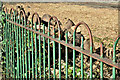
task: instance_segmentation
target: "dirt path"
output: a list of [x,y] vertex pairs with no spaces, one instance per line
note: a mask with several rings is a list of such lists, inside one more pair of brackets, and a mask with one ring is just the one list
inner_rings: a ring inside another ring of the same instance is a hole
[[[4,5],[8,8],[12,8],[12,7],[14,8],[18,5],[22,5],[25,9],[26,13],[27,12],[29,11],[32,15],[35,12],[37,12],[41,18],[42,16],[42,15],[47,13],[48,14],[56,16],[62,23],[63,25],[66,21],[65,17],[66,18],[70,18],[76,25],[79,22],[83,21],[87,23],[89,26],[91,30],[94,37],[93,36],[95,46],[96,48],[100,45],[99,44],[101,41],[105,43],[108,47],[112,47],[113,42],[116,37],[117,37],[118,31],[118,10],[117,8],[111,9],[113,8],[98,8],[81,5],[78,5],[78,3],[75,4],[71,3],[4,3]],[[85,36],[88,36],[86,30],[82,27],[81,26],[82,32]],[[31,17],[30,15],[29,20]]]

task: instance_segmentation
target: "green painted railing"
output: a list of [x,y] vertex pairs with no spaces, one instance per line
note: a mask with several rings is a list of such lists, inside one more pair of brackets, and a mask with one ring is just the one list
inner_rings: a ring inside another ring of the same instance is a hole
[[[27,20],[25,11],[21,10],[17,13],[21,13],[17,15],[16,16],[16,11],[12,8],[9,13],[6,8],[5,10],[4,8],[3,12],[5,15],[5,25],[3,28],[3,32],[4,37],[3,41],[5,42],[5,58],[6,56],[5,62],[6,66],[5,67],[5,78],[51,78],[66,78],[66,79],[70,78],[68,76],[68,62],[69,48],[73,50],[73,58],[70,60],[73,60],[73,65],[72,78],[74,79],[79,77],[76,77],[76,62],[75,64],[76,56],[76,51],[80,53],[81,54],[81,58],[80,77],[78,78],[84,79],[84,57],[83,55],[90,57],[90,72],[89,78],[92,79],[93,77],[93,73],[92,67],[93,69],[92,63],[93,65],[92,57],[100,62],[100,78],[102,79],[104,78],[103,71],[103,64],[107,64],[112,67],[113,67],[112,76],[113,74],[112,78],[115,79],[116,77],[116,69],[119,70],[120,68],[120,63],[116,63],[116,57],[115,59],[116,50],[116,46],[120,37],[120,35],[115,42],[113,50],[113,60],[103,57],[103,47],[102,43],[100,47],[101,48],[100,53],[100,55],[96,53],[93,53],[93,44],[91,31],[87,24],[83,22],[78,23],[74,29],[75,29],[73,32],[73,44],[69,43],[68,42],[68,33],[66,30],[65,35],[65,40],[63,40],[60,38],[64,36],[62,35],[61,37],[61,29],[57,18],[54,16],[49,19],[48,26],[47,26],[41,22],[39,15],[36,13],[33,14],[31,21],[29,21]],[[81,38],[81,47],[75,45],[76,33],[77,27],[79,27],[79,25],[84,25],[88,31],[90,40],[90,50],[84,50],[84,46],[83,35]],[[55,28],[50,26],[51,19],[55,19],[57,23],[58,29],[58,37],[56,37]],[[61,65],[64,63],[61,63],[62,58],[61,57],[64,53],[65,55],[65,73],[64,77],[63,76],[63,74],[61,72]],[[55,66],[57,66],[56,61],[56,56],[58,56],[59,56],[57,60],[58,62],[58,68]],[[57,77],[56,72],[57,74],[56,70],[57,68],[59,70],[58,75],[59,73],[59,77]],[[65,50],[63,54],[62,52],[63,46],[65,46]],[[32,19],[36,18],[36,22],[34,23],[35,20]],[[47,34],[46,32],[46,28],[48,28]],[[51,28],[53,28],[53,31],[51,31]],[[38,17],[35,18],[35,15],[36,16]],[[39,25],[39,29],[37,28]],[[49,34],[53,33],[52,34],[52,35]]]

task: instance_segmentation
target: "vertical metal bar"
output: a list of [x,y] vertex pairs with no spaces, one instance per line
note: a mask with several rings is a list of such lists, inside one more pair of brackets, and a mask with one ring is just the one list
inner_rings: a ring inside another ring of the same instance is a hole
[[92,57],[90,57],[90,79],[92,79]]
[[[14,77],[14,72],[13,68],[14,64],[13,65],[14,60],[13,62],[14,49],[14,24],[12,24],[11,31],[12,37],[11,35],[12,40],[11,38],[12,44],[11,43],[12,48],[11,46],[12,49],[11,54],[11,62],[12,68],[11,66],[12,73],[11,77]],[[14,22],[14,14],[12,17],[12,21]]]
[[[6,30],[5,29],[6,28],[6,24],[2,25],[0,21],[0,43],[1,41],[5,41],[6,40],[6,36],[5,35],[6,34]],[[6,48],[5,45],[2,44],[1,47],[3,47],[5,53],[6,52]],[[6,68],[5,65],[3,66],[4,68],[3,70],[4,71],[3,74],[7,73],[5,71],[6,71]],[[0,9],[0,19],[2,18],[1,12],[2,13]],[[0,60],[1,60],[2,54],[0,54]],[[3,60],[3,62],[6,62],[6,59]],[[2,52],[0,51],[0,53]],[[6,17],[3,17],[6,18]],[[4,56],[6,58],[6,57]],[[1,3],[1,2],[0,2]],[[1,6],[0,7],[1,7]],[[0,20],[1,21],[1,20]],[[1,49],[1,48],[0,49]],[[1,65],[2,66],[2,65]],[[2,74],[1,75],[2,75]]]
[[[84,77],[83,72],[83,53],[81,53],[81,79],[83,80]],[[84,45],[83,40],[83,36],[81,36],[81,50],[83,50]]]
[[[11,23],[9,23],[8,29],[9,31],[9,35],[8,33],[9,37],[9,77],[11,77]],[[8,19],[10,20],[11,18],[9,15]]]
[[[40,80],[41,78],[41,35],[39,35],[39,65],[40,69],[39,67],[40,75]],[[39,31],[40,33],[40,28]],[[40,24],[39,23],[39,25],[40,25]]]
[[[34,55],[33,42],[33,32],[31,32],[31,38],[32,50],[32,78],[34,78]],[[32,25],[31,29],[33,30],[33,23],[32,21]]]
[[[17,25],[15,30],[16,30],[16,48],[17,48],[16,50],[17,50],[17,78],[19,78],[19,49],[18,49],[18,26]],[[17,19],[17,23],[18,23],[18,19]],[[17,17],[16,17],[17,18]]]
[[[10,77],[12,77],[12,31],[11,27],[12,29],[12,24],[10,22],[10,28],[9,26],[10,30]],[[10,13],[10,21],[11,19],[12,21],[11,17],[12,18]]]
[[[53,41],[53,70],[54,68],[53,76],[54,80],[56,78],[55,73],[55,41]],[[53,38],[55,38],[55,30],[53,28]]]
[[[19,75],[20,75],[19,70],[19,43],[18,32],[19,34],[18,27],[20,26],[17,26],[17,64],[18,74],[18,78],[20,78]],[[17,24],[19,24],[18,20],[18,16],[17,19]]]
[[[4,37],[1,39],[5,41],[4,51],[5,50],[4,52],[6,52],[6,29],[7,25],[5,24],[3,27],[3,31]],[[6,66],[3,66],[5,67],[4,72],[5,70],[4,74],[5,72],[6,74]],[[6,58],[4,61],[6,62]],[[5,17],[6,19],[6,16]],[[1,25],[0,24],[0,26],[1,26]],[[6,55],[5,54],[5,56],[6,56]]]
[[[90,79],[92,80],[92,57],[90,57]],[[92,54],[93,50],[92,51],[92,46],[90,46],[90,54]]]
[[[115,62],[116,56],[116,54],[115,56],[116,52],[116,46],[120,38],[120,37],[118,37],[113,46],[113,63],[117,63]],[[117,79],[116,78],[116,76],[115,73],[116,75],[116,70],[114,66],[113,68],[113,72],[112,70],[113,77],[112,75],[113,80]]]
[[[28,29],[28,60],[29,64],[28,62],[29,66],[29,80],[30,78],[30,31]],[[30,26],[30,22],[28,25]]]
[[[66,80],[68,77],[68,50],[67,46],[65,46],[66,50]],[[66,40],[66,43],[68,43],[68,32],[66,32],[65,35],[66,39],[65,37]]]
[[[59,46],[59,77],[61,80],[61,45],[60,42],[58,48]],[[59,29],[59,40],[61,40],[61,36],[60,31]]]
[[6,35],[5,33],[6,38],[6,78],[10,77],[8,75],[8,38],[7,33],[8,35],[8,28],[7,30],[8,24],[7,20],[8,18],[8,14],[6,12],[6,27],[5,25],[6,29]]
[[[37,78],[37,34],[35,33],[35,78]],[[35,24],[35,30],[36,32],[36,22]]]
[[[24,28],[22,28],[22,54],[23,66],[23,70],[22,68],[23,72],[23,78],[25,78],[24,72],[25,74],[24,69]],[[24,25],[23,16],[22,18],[22,25]]]
[[[13,30],[13,40],[14,40],[13,43],[13,78],[15,78],[15,55],[14,57],[15,53],[15,51],[14,48],[15,50],[14,46],[15,42],[14,44],[15,40],[14,39],[15,39],[14,35],[15,29],[15,25],[14,23]],[[16,19],[14,14],[14,22],[16,22]]]
[[[115,57],[116,49],[116,45],[114,45],[113,52],[113,61],[115,64]],[[115,80],[116,76],[115,75],[115,67],[113,67],[113,72],[112,70],[113,78],[112,76],[113,80]]]
[[[100,62],[100,76],[101,80],[103,80],[103,62]],[[100,53],[102,59],[103,57],[103,46],[101,42],[100,49]]]
[[[43,62],[44,74],[44,79],[45,77],[45,37],[43,37]],[[43,34],[45,34],[45,25],[43,23]]]
[[[17,35],[16,24],[15,27],[15,43],[16,45],[15,50],[17,50]],[[18,72],[17,74],[18,70],[16,70],[16,78],[18,78]],[[16,20],[16,15],[15,18]],[[17,51],[15,52],[17,53]],[[15,22],[16,22],[16,21],[15,20]],[[18,55],[19,54],[17,54],[17,55]],[[18,68],[17,67],[17,69],[18,69]]]
[[[12,24],[12,44],[11,44],[13,49],[12,50],[11,58],[12,62],[12,68],[11,66],[12,70],[12,76],[10,77],[14,77],[13,73],[14,75],[13,65],[14,67],[13,62],[14,49],[14,24]],[[14,16],[11,17],[13,18],[12,21],[14,21]]]
[[[50,78],[50,39],[48,37],[48,78]],[[50,36],[50,24],[48,24],[48,36]]]
[[[27,77],[27,41],[26,38],[27,40],[26,34],[27,36],[26,30],[25,28],[25,67],[26,79]],[[23,26],[27,26],[26,25],[27,20],[26,22],[24,18],[24,21],[25,25]]]
[[113,80],[115,80],[115,67],[113,67]]
[[[73,79],[75,79],[75,50],[73,50]],[[75,32],[74,30],[73,37],[73,47],[75,47]]]
[[[9,21],[8,26],[8,37],[9,43],[8,41],[9,45],[9,49],[8,47],[9,51],[9,55],[8,53],[9,60],[8,58],[9,62],[8,60],[9,64],[9,69],[8,67],[9,71],[8,70],[9,73],[9,78],[11,74],[10,66],[11,68],[11,61],[10,63],[11,59],[11,49],[10,36],[10,32],[11,32],[10,28],[11,26]],[[8,19],[10,20],[11,16],[10,18],[10,14],[9,13]]]
[[[19,40],[20,52],[20,78],[22,78],[22,56],[21,49],[22,51],[21,46],[22,48],[21,41],[21,27],[19,27]],[[21,21],[19,18],[19,25]],[[20,14],[19,17],[20,19]]]
[[[9,78],[10,76],[10,21],[8,24],[8,37],[9,43],[8,41],[9,45],[9,49],[8,47],[9,51],[9,55],[8,53],[9,60],[8,58],[9,62],[8,60],[9,64],[8,62],[9,69],[8,73],[9,71]],[[10,16],[8,16],[9,21],[10,20]]]

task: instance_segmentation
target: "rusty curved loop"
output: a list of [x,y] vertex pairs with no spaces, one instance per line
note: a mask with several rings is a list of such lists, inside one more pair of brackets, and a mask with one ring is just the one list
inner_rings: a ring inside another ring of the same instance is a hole
[[5,7],[6,6],[2,7],[2,10],[5,11]]
[[[21,16],[22,16],[23,20],[26,26],[27,21],[26,21],[26,15],[24,10],[20,10],[20,14],[19,14],[20,17],[19,19],[21,20]],[[21,15],[22,14],[22,15]]]
[[26,14],[24,10],[20,10],[20,17],[22,12],[22,16],[23,16],[26,22]]
[[118,36],[115,40],[113,47],[114,48],[115,47],[116,49],[116,46],[120,38],[120,35],[118,35]]
[[15,10],[19,11],[22,9],[18,10],[20,8],[18,8]]
[[15,16],[15,12],[14,8],[11,8],[9,11],[10,17],[12,17],[12,11],[14,16]]
[[[84,25],[84,27],[86,27],[88,31],[90,40],[90,46],[92,49],[93,51],[93,44],[92,35],[91,31],[89,27],[86,23],[82,21],[83,22],[79,22],[75,27],[73,32],[77,32],[76,31],[79,25]],[[90,51],[91,51],[91,50],[90,49]]]
[[5,14],[9,12],[8,11],[6,7],[4,8]]
[[[58,27],[58,36],[60,36],[60,28],[61,30],[60,25],[58,19],[56,16],[53,16],[49,18],[48,27],[50,30],[50,23],[52,19],[55,19],[57,23]],[[55,27],[53,27],[53,32],[55,29]],[[55,35],[54,31],[53,34],[54,35]]]
[[33,19],[35,15],[37,15],[35,23],[37,22],[37,20],[38,18],[39,28],[40,29],[41,22],[39,16],[37,12],[35,12],[32,16],[32,29],[33,27]]
[[115,61],[116,48],[116,44],[117,45],[120,38],[120,35],[118,35],[118,36],[115,40],[113,47],[113,60]]
[[9,14],[12,14],[12,10],[14,12],[15,11],[14,8],[11,8],[9,12]]

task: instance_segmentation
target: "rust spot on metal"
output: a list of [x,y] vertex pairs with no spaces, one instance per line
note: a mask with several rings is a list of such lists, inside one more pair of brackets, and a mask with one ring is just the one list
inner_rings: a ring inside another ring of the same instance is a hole
[[81,76],[82,78],[82,75]]
[[[27,24],[29,24],[30,21],[28,19]],[[30,25],[28,25],[28,26],[29,26]]]
[[25,55],[26,53],[26,49],[24,53]]
[[103,54],[103,44],[101,42],[100,47],[100,56],[104,55]]
[[53,60],[53,64],[54,66],[54,62]]
[[116,41],[120,36],[119,34],[118,37],[114,40]]

